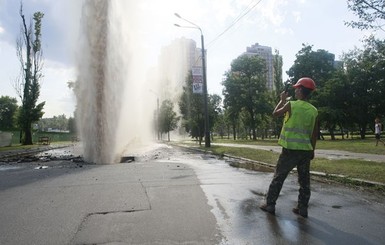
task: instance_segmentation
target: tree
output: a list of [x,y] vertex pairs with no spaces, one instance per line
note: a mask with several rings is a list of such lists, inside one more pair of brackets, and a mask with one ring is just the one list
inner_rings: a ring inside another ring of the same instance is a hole
[[268,94],[266,86],[266,67],[263,59],[257,56],[253,56],[241,55],[231,63],[231,70],[225,74],[226,78],[223,82],[224,88],[223,92],[225,99],[225,108],[229,109],[233,106],[233,110],[240,111],[243,109],[249,114],[248,119],[249,127],[252,132],[252,136],[253,140],[256,140],[256,126],[259,120],[258,119],[257,114],[265,114],[271,111],[267,98]]
[[182,124],[185,128],[186,132],[190,134],[191,137],[199,139],[199,143],[201,146],[202,139],[204,135],[204,126],[203,105],[203,101],[202,94],[194,94],[192,91],[192,74],[191,70],[186,78],[185,84],[186,84],[183,88],[183,92],[179,101],[179,107],[183,120]]
[[213,126],[214,131],[219,134],[222,140],[223,138],[226,134],[229,135],[228,133],[229,133],[227,128],[227,124],[228,124],[226,120],[227,120],[223,111],[221,111],[220,114],[218,114],[217,118],[214,123]]
[[65,114],[57,116],[55,116],[51,118],[43,118],[38,121],[39,130],[46,131],[50,128],[52,129],[66,131],[64,130],[69,130],[68,126],[69,124],[69,119],[67,119]]
[[76,126],[76,122],[75,118],[71,117],[68,120],[68,125],[67,127],[70,133],[75,134],[77,133]]
[[41,22],[44,15],[42,12],[37,12],[33,14],[34,28],[32,28],[32,23],[27,26],[25,17],[23,13],[23,6],[21,3],[20,10],[20,15],[22,22],[20,30],[21,32],[20,36],[16,43],[17,53],[21,66],[21,74],[15,83],[15,88],[22,102],[22,103],[18,117],[18,123],[21,129],[22,136],[21,140],[24,145],[32,145],[32,123],[37,121],[44,115],[43,108],[46,102],[37,103],[40,93],[40,81],[43,75],[42,70],[43,62],[41,44]]
[[159,119],[159,128],[162,134],[163,133],[167,133],[168,135],[168,141],[170,141],[170,134],[169,132],[177,128],[177,122],[179,121],[179,117],[177,117],[176,112],[173,111],[173,104],[171,100],[167,100],[163,101],[160,108]]
[[[193,93],[192,88],[192,72],[190,71],[186,78],[185,83],[186,84],[183,88],[183,92],[180,98],[179,103],[179,109],[182,116],[182,125],[190,136],[199,140],[199,144],[201,145],[204,134],[204,124],[205,120],[204,113],[203,94]],[[220,105],[222,100],[219,95],[214,94],[212,95],[208,95],[208,103],[209,131],[211,131],[214,127],[214,125],[218,119],[218,115],[221,113],[221,109]]]
[[335,55],[330,53],[326,50],[318,49],[317,51],[313,51],[311,45],[302,44],[302,48],[296,55],[296,59],[291,67],[287,73],[291,79],[292,83],[296,82],[296,81],[302,77],[310,77],[317,83],[317,88],[322,87],[324,82],[331,78],[335,69],[334,66]]
[[[318,108],[322,107],[329,108],[330,105],[327,100],[320,100],[319,97],[320,96],[319,91],[323,91],[323,89],[328,81],[333,78],[334,74],[336,70],[334,64],[335,55],[328,52],[328,51],[321,49],[316,50],[318,51],[313,51],[312,46],[303,44],[302,48],[296,55],[296,59],[294,63],[287,73],[290,77],[291,83],[296,82],[299,78],[304,77],[311,77],[315,81],[317,86],[317,90],[312,94],[311,103],[315,105]],[[323,112],[327,112],[329,110],[320,110],[319,113],[319,119],[328,118],[326,115],[322,115]],[[319,125],[327,123],[321,120]],[[293,93],[292,88],[289,92]],[[334,123],[329,125],[333,125],[336,123],[332,122]],[[324,104],[320,103],[324,101]]]
[[347,102],[349,108],[355,108],[349,111],[349,119],[356,123],[359,127],[361,139],[365,139],[366,129],[368,125],[372,125],[373,119],[377,116],[385,116],[385,103],[382,95],[385,93],[385,72],[384,68],[385,62],[385,41],[381,40],[377,40],[370,36],[365,42],[365,46],[363,50],[355,49],[345,54],[343,58],[346,68],[347,78],[349,82],[350,94],[349,100]]
[[17,101],[16,98],[12,98],[8,96],[1,96],[0,99],[0,130],[8,130],[15,129],[15,121],[16,113],[18,109]]
[[238,94],[240,95],[241,91],[239,84],[238,86],[238,81],[234,75],[231,71],[226,72],[225,75],[226,79],[221,83],[225,87],[223,91],[224,99],[224,104],[225,116],[228,122],[229,122],[229,126],[232,128],[233,138],[235,141],[237,137],[237,130],[236,130],[239,118],[239,114],[242,108],[242,104],[241,101],[240,96],[234,96],[234,95]]
[[343,69],[341,69],[336,71],[331,79],[326,81],[323,88],[318,92],[318,100],[319,120],[323,122],[324,127],[326,127],[331,135],[331,139],[335,141],[335,136],[334,132],[337,126],[340,127],[342,138],[344,134],[344,129],[352,126],[352,122],[348,118],[349,109],[348,105],[351,98],[353,92],[348,80],[347,76]]
[[219,95],[215,94],[211,94],[213,95],[208,95],[208,113],[210,125],[210,127],[209,131],[212,132],[212,130],[219,119],[219,115],[221,114],[222,110],[221,105],[222,99]]
[[347,2],[349,10],[353,12],[360,20],[356,21],[345,22],[345,25],[362,30],[369,29],[379,29],[383,30],[382,26],[384,25],[385,15],[385,0],[348,0]]

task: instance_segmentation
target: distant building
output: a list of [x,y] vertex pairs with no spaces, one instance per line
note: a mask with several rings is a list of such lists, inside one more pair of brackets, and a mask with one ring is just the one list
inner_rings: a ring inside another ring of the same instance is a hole
[[246,52],[242,55],[252,56],[256,55],[260,57],[264,60],[265,60],[267,72],[266,70],[266,75],[267,85],[266,83],[267,89],[271,91],[275,89],[274,80],[274,60],[272,52],[272,48],[267,46],[262,46],[257,43],[248,48],[247,46]]
[[197,48],[195,40],[184,38],[179,38],[174,40],[168,45],[162,48],[158,60],[158,74],[157,79],[159,88],[155,89],[160,92],[159,96],[161,100],[170,99],[175,102],[178,101],[183,90],[182,89],[185,84],[186,79],[189,70],[196,66],[200,67],[202,66],[201,53],[201,49]]
[[343,69],[344,63],[345,62],[341,61],[335,60],[333,64],[334,68],[337,69]]

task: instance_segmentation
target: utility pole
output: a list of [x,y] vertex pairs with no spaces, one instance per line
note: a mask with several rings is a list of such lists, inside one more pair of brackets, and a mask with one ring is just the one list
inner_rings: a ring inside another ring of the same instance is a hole
[[211,146],[210,139],[210,132],[208,112],[208,97],[207,86],[206,65],[205,55],[204,42],[204,38],[203,33],[200,27],[192,22],[186,19],[182,18],[179,14],[175,13],[175,16],[187,22],[194,26],[181,26],[177,24],[175,24],[175,26],[183,28],[190,28],[197,29],[200,31],[201,35],[201,40],[202,56],[202,60],[203,90],[204,110],[204,117],[205,143],[205,147],[209,147]]

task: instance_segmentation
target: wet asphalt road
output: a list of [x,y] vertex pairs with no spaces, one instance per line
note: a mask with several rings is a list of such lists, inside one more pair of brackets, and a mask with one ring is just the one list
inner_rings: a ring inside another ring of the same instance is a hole
[[264,199],[264,195],[272,177],[272,173],[266,172],[258,172],[233,168],[224,162],[209,158],[204,158],[204,165],[200,159],[188,161],[188,165],[194,169],[201,183],[202,188],[206,195],[221,231],[224,237],[223,244],[383,244],[385,237],[385,198],[383,197],[344,187],[312,181],[312,195],[309,210],[309,218],[305,219],[292,213],[291,209],[295,206],[298,193],[298,188],[295,174],[290,175],[286,181],[277,203],[275,216],[271,215],[259,210],[258,206]]
[[[179,235],[179,243],[196,244],[382,244],[385,239],[385,196],[368,193],[362,190],[313,181],[309,212],[309,218],[305,219],[292,213],[291,209],[296,205],[297,192],[298,188],[295,174],[290,175],[286,181],[278,200],[275,216],[263,212],[257,207],[263,200],[273,173],[267,170],[258,172],[230,167],[228,163],[208,155],[204,155],[162,145],[158,145],[154,148],[133,154],[138,157],[135,163],[119,164],[97,167],[90,165],[83,165],[69,161],[50,161],[27,163],[1,164],[0,169],[0,203],[1,209],[0,244],[28,244],[28,240],[19,240],[21,227],[29,221],[31,225],[22,227],[31,230],[30,237],[43,230],[56,232],[58,238],[42,239],[42,244],[103,244],[88,242],[90,238],[84,233],[92,224],[83,223],[78,225],[76,217],[81,221],[90,211],[79,203],[79,195],[89,194],[102,183],[107,186],[113,184],[112,190],[102,189],[112,198],[117,200],[108,205],[119,206],[122,198],[119,194],[127,189],[136,190],[129,193],[138,193],[135,199],[123,202],[133,202],[132,209],[138,209],[137,215],[145,214],[144,210],[156,209],[158,195],[154,191],[155,186],[166,191],[176,186],[192,192],[182,192],[190,203],[181,205],[185,210],[178,210],[183,216],[175,216],[175,220],[163,220],[181,226],[187,222],[192,227],[196,224],[197,234],[216,233],[213,237],[207,240],[183,240],[183,237],[195,237],[187,232],[188,236]],[[126,221],[127,212],[121,214],[114,211],[115,217],[108,222],[109,226],[98,225],[98,234]],[[141,224],[139,218],[137,227],[150,227],[139,234],[121,228],[120,232],[129,233],[133,236],[151,236],[162,222],[151,225]],[[130,243],[127,234],[116,235],[121,242],[108,244],[152,244],[145,237],[135,243]],[[142,178],[128,181],[121,178],[129,178],[123,173],[128,169],[138,171],[145,176],[146,182]],[[70,213],[63,210],[58,202],[67,202],[70,207],[76,208]],[[165,202],[176,203],[184,201],[174,198],[182,196],[170,194]],[[42,188],[36,184],[48,179],[57,189],[51,190],[45,182]],[[37,214],[50,213],[57,221],[43,219]],[[101,214],[107,208],[108,200],[98,208]],[[97,185],[89,184],[96,179],[107,178]],[[206,227],[201,226],[202,216],[207,218]],[[41,200],[50,200],[51,206],[45,203],[35,204]],[[174,166],[170,168],[155,169],[161,166]],[[60,236],[58,230],[68,233]],[[167,244],[167,242],[158,240],[158,244]],[[159,230],[171,233],[176,230]],[[74,242],[83,239],[88,243]],[[190,217],[192,208],[196,214]],[[160,216],[171,218],[172,214]],[[131,227],[123,226],[127,229],[136,230]],[[160,187],[153,183],[163,183]],[[84,193],[76,191],[84,188]],[[184,171],[175,171],[182,167]],[[48,191],[31,191],[36,189]],[[25,188],[30,194],[23,192]],[[203,200],[199,190],[203,192]],[[41,211],[39,207],[47,209]]]

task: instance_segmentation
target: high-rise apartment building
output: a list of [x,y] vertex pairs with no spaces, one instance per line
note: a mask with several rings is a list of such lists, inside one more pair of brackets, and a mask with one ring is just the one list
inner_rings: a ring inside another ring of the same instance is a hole
[[201,61],[199,53],[200,49],[197,48],[194,40],[183,38],[179,38],[174,40],[168,45],[162,48],[161,52],[158,58],[158,69],[157,82],[158,88],[156,88],[160,95],[161,99],[170,99],[175,102],[179,99],[179,97],[183,90],[188,72],[190,70],[195,66],[201,66]]
[[266,86],[270,91],[275,89],[274,80],[274,67],[273,63],[274,61],[271,47],[259,45],[258,42],[250,47],[247,47],[246,52],[242,54],[244,55],[251,56],[257,55],[263,59],[265,61],[266,65],[266,78],[267,82]]

